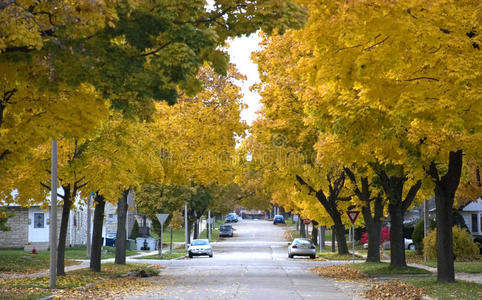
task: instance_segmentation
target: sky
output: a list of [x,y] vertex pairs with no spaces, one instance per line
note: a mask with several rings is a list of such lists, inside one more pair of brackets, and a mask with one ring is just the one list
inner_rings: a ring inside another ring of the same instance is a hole
[[256,64],[253,63],[251,59],[251,54],[253,51],[257,51],[261,49],[258,43],[262,40],[256,33],[254,33],[246,37],[236,38],[229,42],[230,46],[228,50],[230,57],[230,62],[236,65],[239,72],[247,77],[247,80],[240,83],[239,84],[242,89],[242,93],[244,94],[243,101],[249,107],[241,112],[241,118],[246,121],[248,125],[251,125],[253,120],[257,118],[256,112],[260,109],[260,96],[255,92],[249,90],[250,86],[260,81]]

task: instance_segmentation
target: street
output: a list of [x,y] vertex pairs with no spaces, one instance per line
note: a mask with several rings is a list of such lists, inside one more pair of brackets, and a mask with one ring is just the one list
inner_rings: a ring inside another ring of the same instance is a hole
[[[166,261],[155,261],[163,266],[160,276],[147,279],[156,281],[161,287],[147,294],[133,296],[127,299],[155,298],[160,299],[311,299],[355,299],[357,285],[353,283],[339,283],[327,278],[321,278],[311,271],[312,267],[327,264],[327,262],[315,261],[305,258],[288,259],[287,254],[287,241],[282,237],[286,227],[273,225],[270,221],[256,220],[242,220],[232,225],[236,229],[234,238],[224,238],[214,244],[214,258],[196,257],[192,259],[185,259]],[[134,262],[154,263],[153,261],[139,259]]]

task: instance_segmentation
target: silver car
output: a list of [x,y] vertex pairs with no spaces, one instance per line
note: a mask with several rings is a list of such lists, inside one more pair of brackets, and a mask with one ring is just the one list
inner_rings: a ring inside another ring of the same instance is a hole
[[292,243],[289,243],[288,252],[288,256],[289,258],[293,258],[295,256],[309,256],[313,260],[316,256],[316,247],[310,239],[306,238],[295,238]]
[[213,251],[208,239],[194,239],[188,248],[188,254],[189,258],[193,258],[191,257],[196,256],[206,255],[210,257],[213,257]]

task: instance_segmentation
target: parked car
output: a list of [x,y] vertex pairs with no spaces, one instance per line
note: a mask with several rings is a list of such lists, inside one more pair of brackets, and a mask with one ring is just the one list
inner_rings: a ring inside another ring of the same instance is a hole
[[[405,250],[414,250],[416,249],[415,244],[414,244],[412,239],[410,239],[404,238],[404,246]],[[390,248],[390,241],[386,241],[382,243],[382,248],[385,250],[389,250]],[[366,249],[368,248],[368,243],[366,243],[362,246]]]
[[222,237],[233,237],[233,226],[224,224],[220,226],[219,231],[219,236]]
[[238,217],[235,213],[231,213],[227,215],[225,222],[227,223],[234,222],[238,222]]
[[292,243],[289,243],[288,252],[288,256],[289,258],[293,258],[295,256],[309,256],[313,260],[316,256],[316,247],[310,239],[306,238],[296,238],[298,239],[294,239]]
[[273,224],[285,224],[285,221],[283,216],[281,215],[275,215],[273,219]]
[[194,239],[190,245],[188,245],[188,254],[189,258],[193,258],[191,257],[196,256],[206,255],[210,257],[213,257],[213,251],[208,239]]
[[[388,250],[390,249],[390,228],[384,226],[381,229],[380,243],[382,244],[383,249]],[[408,239],[404,238],[405,248],[407,250],[415,250],[415,244],[414,244],[412,239]],[[362,236],[359,242],[363,243],[363,246],[366,250],[368,247],[368,233],[366,232],[362,234]]]

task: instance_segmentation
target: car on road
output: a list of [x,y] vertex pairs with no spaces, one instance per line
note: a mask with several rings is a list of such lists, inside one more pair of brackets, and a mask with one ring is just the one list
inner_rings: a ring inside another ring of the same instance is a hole
[[233,237],[233,227],[230,225],[224,224],[220,226],[219,231],[219,236],[222,237]]
[[285,221],[283,216],[281,215],[275,215],[273,219],[273,224],[285,224]]
[[238,222],[238,217],[235,213],[231,213],[227,215],[225,222],[227,223],[234,222]]
[[289,258],[293,258],[295,256],[309,256],[313,260],[316,256],[316,247],[310,239],[306,238],[295,238],[292,243],[289,243],[288,252],[288,256]]
[[189,258],[193,258],[193,256],[197,256],[206,255],[210,257],[213,257],[213,251],[208,239],[194,239],[190,245],[188,245],[188,254]]

